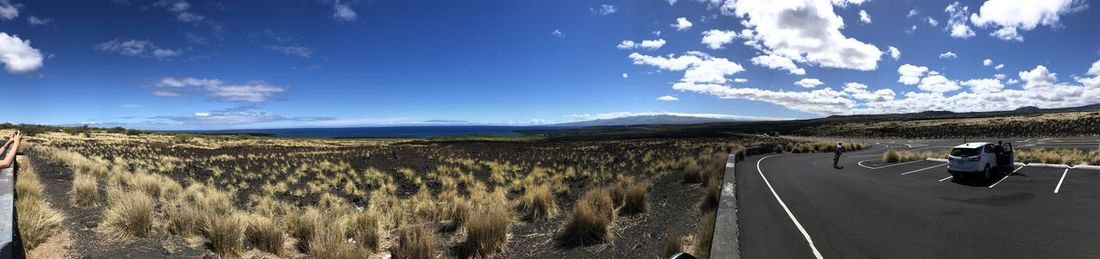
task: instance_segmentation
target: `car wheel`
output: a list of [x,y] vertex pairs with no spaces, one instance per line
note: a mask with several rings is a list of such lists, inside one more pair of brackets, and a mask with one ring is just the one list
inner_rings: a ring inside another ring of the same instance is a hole
[[988,164],[984,166],[983,174],[986,179],[991,179],[993,178],[993,174],[989,165]]
[[961,175],[957,173],[951,173],[952,179],[956,181],[962,180],[961,179]]

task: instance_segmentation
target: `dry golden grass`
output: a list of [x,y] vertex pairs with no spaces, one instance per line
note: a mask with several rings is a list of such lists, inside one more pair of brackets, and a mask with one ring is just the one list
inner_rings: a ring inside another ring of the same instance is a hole
[[699,258],[710,258],[709,252],[711,247],[714,228],[716,218],[716,214],[714,211],[710,211],[703,214],[702,224],[696,237],[696,243],[694,247],[695,250],[693,255]]
[[882,161],[891,163],[900,162],[906,162],[910,161],[923,160],[929,158],[946,158],[946,152],[915,151],[897,150],[890,149],[885,153],[883,154]]
[[433,231],[430,227],[424,224],[416,224],[418,225],[405,226],[398,229],[398,236],[396,244],[391,249],[394,258],[425,259],[434,258],[436,253],[436,244],[437,240]]
[[70,200],[73,205],[79,207],[90,207],[95,206],[98,200],[99,196],[97,185],[97,181],[94,175],[79,173],[74,174],[74,179],[72,189],[70,193]]
[[684,183],[701,183],[704,179],[704,169],[699,162],[694,159],[686,159],[683,163]]
[[528,188],[526,192],[520,198],[517,208],[522,218],[526,220],[531,220],[546,219],[554,217],[559,212],[557,205],[556,200],[551,192],[549,187],[545,185],[539,185],[539,186]]
[[209,248],[218,255],[223,256],[236,256],[240,253],[244,234],[245,223],[239,214],[235,213],[228,215],[218,215],[210,214],[204,215],[204,223],[203,233]]
[[1077,149],[1055,149],[1033,148],[1027,149],[1016,149],[1016,162],[1029,163],[1048,163],[1074,165],[1084,164],[1093,165],[1100,165],[1100,150],[1085,151]]
[[244,235],[250,243],[260,250],[280,256],[284,254],[283,248],[286,238],[283,232],[283,226],[279,224],[274,220],[265,216],[257,215],[250,215],[247,226],[245,229]]
[[325,224],[324,217],[319,210],[313,207],[308,207],[299,215],[288,215],[287,221],[287,225],[290,235],[298,239],[298,248],[302,251],[309,251],[310,247],[309,243],[317,233],[317,230],[321,229]]
[[463,250],[471,256],[484,257],[488,257],[502,249],[507,242],[508,238],[508,232],[512,221],[511,213],[506,204],[506,201],[502,193],[495,197],[483,200],[478,203],[479,207],[470,218],[465,227],[466,239],[461,245]]
[[708,211],[715,211],[719,204],[719,198],[721,190],[721,186],[720,181],[717,174],[713,174],[708,178],[706,186],[706,193],[700,203],[700,209],[705,212]]
[[644,213],[648,211],[648,200],[647,202],[650,187],[650,183],[637,183],[626,188],[623,198],[622,205],[619,210],[620,214],[627,215]]
[[23,241],[24,249],[30,250],[45,242],[51,237],[59,233],[62,229],[61,223],[66,219],[62,214],[47,203],[42,195],[44,189],[28,159],[19,158],[20,167],[19,180],[16,184],[15,189],[18,199],[15,205],[19,214],[17,218],[19,227],[19,233]]
[[153,230],[154,214],[154,200],[142,192],[124,192],[120,190],[110,190],[117,187],[109,187],[108,203],[108,207],[104,213],[102,227],[104,233],[111,237],[121,241],[128,241],[134,238],[141,238],[149,236]]
[[613,202],[607,189],[603,188],[597,188],[587,191],[577,202],[569,219],[566,224],[564,231],[561,238],[568,243],[585,245],[598,243],[607,241],[612,238],[611,229],[615,219],[616,214]]
[[350,234],[359,245],[367,251],[372,253],[381,250],[382,235],[381,231],[380,220],[378,216],[372,212],[366,211],[362,211],[354,214],[349,224],[349,230]]
[[675,255],[679,253],[683,252],[683,243],[682,238],[680,233],[674,231],[665,237],[663,258],[670,258]]

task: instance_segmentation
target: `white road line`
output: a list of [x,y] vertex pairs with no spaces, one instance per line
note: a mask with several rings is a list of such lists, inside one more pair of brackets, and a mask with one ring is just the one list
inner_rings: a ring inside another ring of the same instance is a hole
[[1069,168],[1067,168],[1063,173],[1063,174],[1056,187],[1054,191],[1054,193],[1058,193],[1066,175],[1068,172]]
[[939,182],[942,182],[949,179],[953,178],[953,176],[949,176],[945,178],[939,180]]
[[942,164],[941,164],[924,168],[911,171],[900,174],[902,175],[906,175],[918,172],[923,171],[934,168],[942,166],[948,164],[946,163]]
[[866,160],[860,161],[856,164],[865,168],[872,169],[878,169],[895,166],[913,163],[924,161],[925,160],[918,160],[907,162],[893,164],[882,166],[876,167],[872,167],[864,165],[861,163],[868,161],[872,161],[876,159],[872,159],[870,160]]
[[767,179],[762,172],[760,167],[760,163],[764,160],[768,158],[777,155],[771,155],[761,158],[757,163],[757,168],[758,172],[773,195],[779,204],[785,211],[804,237],[808,243],[812,251],[816,258],[821,259],[824,257],[821,254],[816,248],[810,236],[809,235],[800,223],[794,216],[787,206],[783,201],[778,195]]
[[1005,175],[1002,179],[991,185],[987,188],[992,188],[999,183],[1004,180],[1008,177],[1015,173],[1024,167],[1028,166],[1026,165],[1024,165],[1017,168],[1010,173]]

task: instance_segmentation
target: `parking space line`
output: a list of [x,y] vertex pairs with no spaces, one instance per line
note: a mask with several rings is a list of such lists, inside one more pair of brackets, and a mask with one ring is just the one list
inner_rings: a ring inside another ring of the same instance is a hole
[[949,176],[945,178],[939,180],[939,182],[942,182],[949,179],[953,178],[953,176]]
[[923,171],[930,169],[936,168],[937,167],[946,165],[948,163],[943,163],[945,164],[941,164],[924,168],[911,171],[900,174],[902,175],[906,175],[918,172]]
[[764,160],[768,158],[777,155],[771,155],[761,158],[757,163],[757,168],[758,172],[765,183],[777,201],[788,215],[792,221],[796,226],[804,237],[808,243],[812,251],[816,258],[821,259],[824,257],[821,254],[817,249],[809,235],[800,223],[794,216],[790,210],[779,196],[770,183],[764,175],[760,167],[760,163]]
[[1054,191],[1054,193],[1058,193],[1063,182],[1067,173],[1068,173],[1069,168],[1067,168],[1063,173],[1063,174],[1056,187]]
[[989,186],[988,188],[992,188],[999,183],[1004,180],[1008,177],[1015,173],[1024,167],[1026,167],[1026,165],[1023,165],[1013,170],[1011,173],[1007,174],[1001,179],[995,183]]
[[919,162],[922,161],[926,161],[924,160],[918,160],[907,162],[893,164],[882,166],[876,167],[872,167],[864,165],[861,163],[868,161],[872,161],[876,159],[869,159],[871,160],[867,160],[859,161],[857,164],[865,168],[872,169],[872,170],[884,168],[888,167],[901,165]]

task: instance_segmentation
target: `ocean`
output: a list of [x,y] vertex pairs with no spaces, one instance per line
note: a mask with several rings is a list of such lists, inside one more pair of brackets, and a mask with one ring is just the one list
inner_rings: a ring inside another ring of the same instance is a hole
[[186,131],[190,133],[217,134],[260,134],[281,137],[312,137],[335,138],[422,138],[446,136],[512,136],[521,135],[523,130],[538,130],[561,129],[557,127],[488,126],[394,126],[392,127],[359,127],[337,128],[296,128],[274,129],[250,129],[228,130]]

